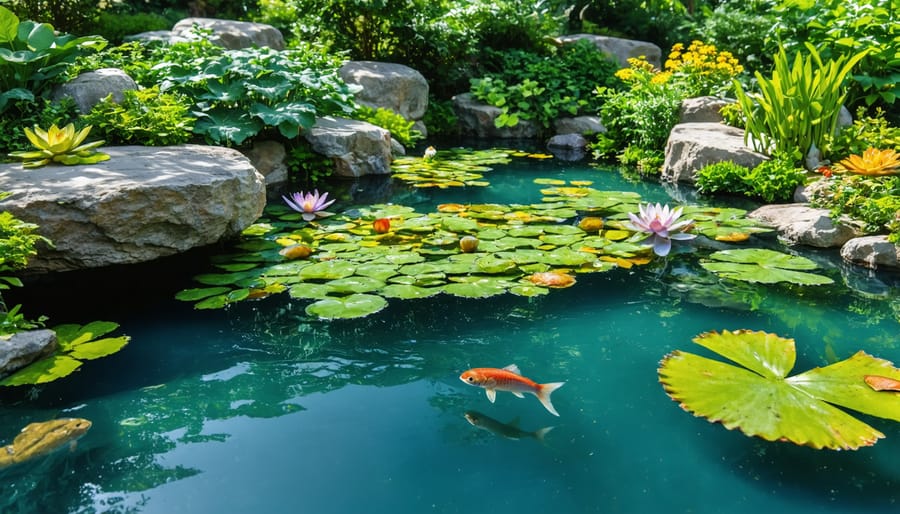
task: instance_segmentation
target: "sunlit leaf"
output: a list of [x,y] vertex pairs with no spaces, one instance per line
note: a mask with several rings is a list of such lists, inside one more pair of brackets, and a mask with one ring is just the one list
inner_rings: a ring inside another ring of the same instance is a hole
[[13,386],[45,383],[50,382],[69,375],[81,366],[82,362],[65,355],[57,355],[50,358],[38,361],[14,373],[0,382],[0,386]]
[[224,287],[212,287],[208,288],[199,288],[183,290],[176,294],[175,298],[182,301],[196,301],[215,295],[222,294],[230,290],[230,288]]
[[81,360],[91,360],[107,356],[117,352],[123,348],[130,341],[130,337],[125,336],[120,337],[99,339],[76,346],[69,355],[74,358]]
[[418,299],[433,296],[442,292],[441,288],[437,287],[419,287],[414,285],[398,284],[389,284],[380,291],[380,294],[387,298],[408,299]]
[[305,280],[313,280],[317,279],[324,280],[331,280],[348,277],[354,274],[356,267],[353,263],[342,260],[331,260],[316,263],[300,270],[300,277]]
[[712,332],[698,336],[695,342],[737,363],[742,367],[681,351],[672,352],[663,361],[659,370],[660,380],[668,394],[686,410],[715,422],[720,422],[728,429],[738,428],[747,435],[758,436],[770,441],[784,440],[816,448],[853,449],[874,444],[884,434],[839,409],[835,405],[852,409],[871,415],[900,421],[900,395],[885,395],[871,389],[865,382],[865,375],[878,375],[900,380],[900,371],[888,362],[859,352],[849,359],[787,378],[796,358],[794,341],[763,332],[740,331],[734,332],[725,331],[721,333]]

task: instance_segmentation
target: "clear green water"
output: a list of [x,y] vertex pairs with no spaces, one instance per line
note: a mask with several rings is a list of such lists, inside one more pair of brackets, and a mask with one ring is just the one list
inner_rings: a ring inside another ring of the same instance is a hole
[[[798,340],[797,372],[847,357],[859,349],[899,363],[897,277],[843,267],[834,252],[803,253],[818,260],[839,285],[823,288],[726,286],[704,279],[690,246],[681,246],[672,257],[638,269],[579,276],[576,286],[534,299],[506,296],[477,301],[443,296],[418,301],[392,301],[386,310],[363,320],[328,322],[310,320],[286,295],[240,304],[224,311],[195,311],[171,298],[177,290],[192,286],[189,276],[207,271],[205,256],[190,256],[111,272],[78,274],[29,285],[28,296],[11,297],[50,314],[54,323],[107,319],[119,322],[132,341],[120,354],[85,365],[74,377],[29,391],[0,391],[0,443],[6,444],[26,423],[71,415],[91,419],[94,425],[73,450],[0,471],[0,513],[53,512],[228,513],[232,512],[553,513],[757,513],[762,512],[883,513],[900,511],[900,424],[863,417],[887,436],[875,446],[854,452],[821,451],[749,438],[686,413],[664,393],[655,373],[660,359],[674,348],[703,353],[691,340],[703,331],[742,328],[769,331]],[[638,190],[646,199],[665,201],[669,195],[658,185],[623,181],[617,174],[551,162],[492,171],[490,190],[410,191],[395,186],[396,200],[424,208],[446,202],[531,202],[541,198],[534,178],[594,179],[597,187]],[[513,364],[537,381],[567,381],[552,397],[560,418],[547,413],[535,398],[500,393],[495,404],[456,377],[468,367]],[[463,414],[473,410],[527,432],[553,426],[542,442],[530,437],[515,440],[469,425]],[[373,182],[357,195],[376,194]]]

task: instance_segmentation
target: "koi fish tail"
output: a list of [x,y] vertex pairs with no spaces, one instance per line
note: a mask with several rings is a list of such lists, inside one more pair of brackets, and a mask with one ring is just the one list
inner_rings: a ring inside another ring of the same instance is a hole
[[559,382],[555,383],[551,383],[541,384],[537,393],[535,393],[537,397],[548,411],[555,416],[559,416],[558,412],[556,411],[551,402],[550,397],[551,393],[565,384],[565,382]]

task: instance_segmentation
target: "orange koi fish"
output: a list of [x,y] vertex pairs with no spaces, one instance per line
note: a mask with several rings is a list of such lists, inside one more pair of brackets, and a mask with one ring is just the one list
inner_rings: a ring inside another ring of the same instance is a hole
[[494,368],[474,368],[466,371],[460,375],[460,380],[470,385],[484,388],[488,399],[493,403],[496,397],[497,390],[510,392],[520,398],[524,397],[523,393],[529,393],[534,394],[551,414],[559,416],[552,404],[550,398],[551,393],[566,383],[563,382],[539,384],[532,380],[522,376],[520,370],[514,363],[502,369]]

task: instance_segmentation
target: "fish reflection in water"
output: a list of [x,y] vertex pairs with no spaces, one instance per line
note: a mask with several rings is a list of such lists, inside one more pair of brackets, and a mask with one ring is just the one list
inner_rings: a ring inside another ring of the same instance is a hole
[[32,423],[23,428],[15,438],[12,443],[0,449],[0,468],[23,462],[39,456],[45,455],[62,446],[69,445],[70,449],[74,449],[75,441],[86,432],[93,425],[89,420],[77,418],[65,418],[42,422]]
[[533,432],[529,432],[521,429],[517,426],[517,419],[509,423],[504,423],[479,412],[475,411],[468,411],[463,415],[469,423],[477,428],[487,431],[504,438],[515,440],[530,438],[543,442],[545,435],[555,428],[554,426],[545,427]]

